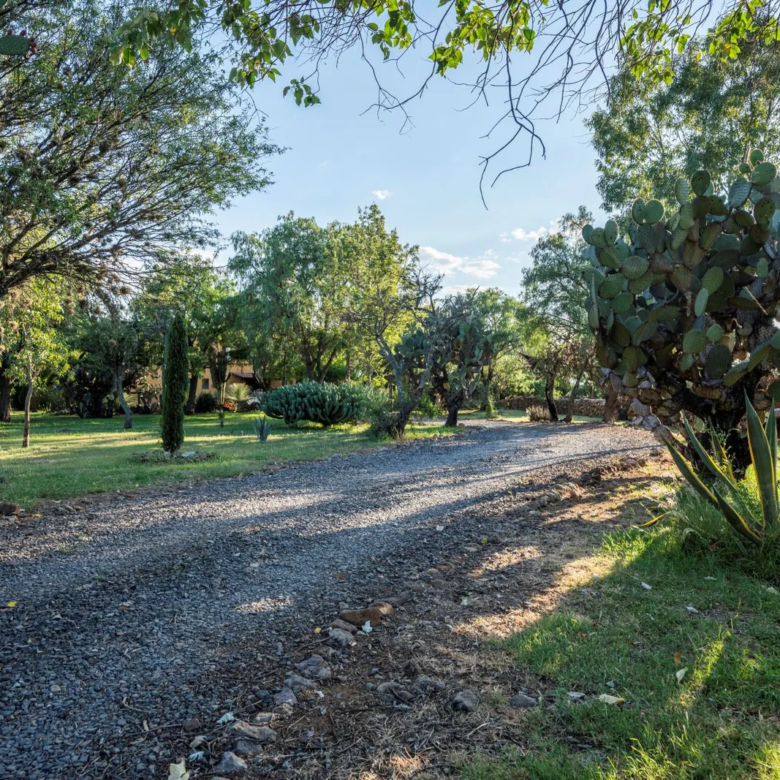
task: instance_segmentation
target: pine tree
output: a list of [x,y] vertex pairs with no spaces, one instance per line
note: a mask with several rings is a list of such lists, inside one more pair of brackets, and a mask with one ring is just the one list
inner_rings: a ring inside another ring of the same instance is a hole
[[179,450],[184,440],[184,407],[188,386],[188,344],[185,324],[181,313],[177,313],[172,322],[166,335],[163,374],[162,411],[162,418],[161,422],[163,447],[166,452],[173,454]]

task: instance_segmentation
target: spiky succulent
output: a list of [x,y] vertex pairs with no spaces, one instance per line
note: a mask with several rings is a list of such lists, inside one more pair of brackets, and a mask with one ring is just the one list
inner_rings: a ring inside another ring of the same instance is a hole
[[755,149],[726,194],[715,194],[709,173],[699,170],[689,182],[680,178],[674,187],[679,206],[668,210],[657,200],[634,202],[624,235],[612,219],[602,228],[584,227],[583,233],[592,267],[585,272],[590,289],[589,322],[596,335],[599,362],[611,372],[610,380],[617,391],[638,397],[664,419],[674,418],[681,409],[690,410],[721,427],[734,426],[744,412],[743,391],[763,409],[770,403],[763,390],[780,397],[780,383],[768,387],[780,362],[780,334],[773,323],[780,299],[780,262],[777,255],[780,230],[780,183],[776,167]]
[[281,419],[289,426],[302,421],[316,422],[326,427],[331,425],[356,421],[363,404],[363,395],[356,386],[350,383],[344,383],[339,385],[314,382],[303,382],[293,385],[287,385],[263,394],[259,400],[259,406],[270,417]]

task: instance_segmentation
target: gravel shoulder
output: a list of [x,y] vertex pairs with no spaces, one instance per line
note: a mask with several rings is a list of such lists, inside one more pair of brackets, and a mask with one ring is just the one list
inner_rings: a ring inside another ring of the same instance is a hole
[[[396,560],[426,569],[459,517],[506,498],[530,477],[581,469],[583,461],[653,449],[654,439],[641,430],[599,425],[564,426],[487,423],[458,438],[413,443],[286,468],[275,473],[155,491],[146,495],[63,504],[60,514],[16,520],[0,526],[0,604],[16,600],[17,607],[0,611],[0,775],[4,778],[166,778],[168,762],[177,758],[161,727],[194,718],[210,723],[235,706],[236,691],[258,686],[287,661],[287,647],[336,614],[341,606],[380,596]],[[144,738],[149,725],[161,726],[154,740]]]

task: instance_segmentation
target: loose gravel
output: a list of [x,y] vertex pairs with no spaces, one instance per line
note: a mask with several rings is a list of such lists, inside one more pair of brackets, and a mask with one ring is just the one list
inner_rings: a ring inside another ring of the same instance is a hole
[[167,763],[178,760],[164,738],[167,723],[180,731],[182,722],[198,719],[206,730],[237,703],[230,697],[238,681],[266,688],[274,670],[282,683],[286,645],[355,602],[395,555],[418,556],[425,568],[455,514],[488,503],[529,477],[594,458],[653,448],[653,437],[640,430],[600,425],[557,426],[487,423],[458,438],[412,443],[290,467],[274,473],[155,491],[142,496],[116,497],[62,505],[59,514],[15,520],[0,526],[0,606],[15,600],[16,608],[0,610],[0,778],[29,780],[167,777]]

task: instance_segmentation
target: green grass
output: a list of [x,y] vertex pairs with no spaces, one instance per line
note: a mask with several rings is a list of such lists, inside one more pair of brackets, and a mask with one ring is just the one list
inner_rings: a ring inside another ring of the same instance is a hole
[[[383,445],[369,439],[366,434],[367,426],[339,426],[326,430],[319,427],[289,428],[277,421],[267,443],[260,443],[252,432],[253,413],[228,415],[221,430],[216,414],[187,417],[184,450],[215,453],[215,458],[200,462],[144,463],[133,460],[133,455],[160,449],[159,416],[135,416],[133,430],[124,431],[122,417],[105,420],[83,420],[73,416],[33,415],[31,448],[21,449],[22,432],[21,415],[15,414],[13,423],[0,425],[0,473],[5,478],[0,484],[0,499],[14,501],[28,508],[38,499],[65,499],[89,493],[132,489],[191,480],[234,476],[251,473],[280,462],[309,460]],[[431,437],[446,432],[442,426],[417,425],[407,429],[407,438]]]
[[[679,528],[668,527],[656,530],[623,532],[606,538],[604,550],[615,562],[611,573],[590,585],[602,595],[593,598],[575,589],[568,594],[564,607],[544,617],[531,628],[510,638],[504,645],[520,668],[531,674],[553,698],[553,705],[528,711],[523,731],[531,737],[528,751],[508,751],[499,760],[476,759],[464,769],[463,780],[617,780],[690,780],[780,777],[780,595],[718,553],[683,554],[679,542]],[[624,697],[626,705],[608,705],[597,700],[602,693]],[[587,694],[586,703],[572,703],[567,695],[571,690]],[[684,667],[687,671],[680,683],[675,674]]]

